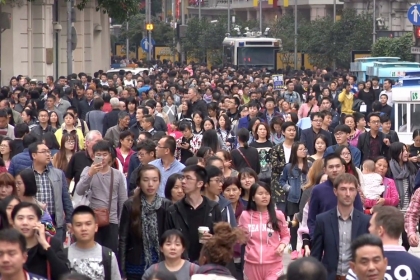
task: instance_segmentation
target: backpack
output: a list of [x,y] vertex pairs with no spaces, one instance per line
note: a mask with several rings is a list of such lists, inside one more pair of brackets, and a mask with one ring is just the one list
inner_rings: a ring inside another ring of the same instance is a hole
[[81,128],[83,136],[85,136],[85,129],[86,131],[85,124],[86,122],[84,120],[80,119],[81,124],[82,128]]
[[[104,268],[104,272],[105,276],[104,280],[111,280],[111,276],[112,258],[113,251],[107,247],[101,246],[102,248],[102,260],[101,264],[102,264]],[[68,253],[69,247],[65,248],[64,247],[64,252],[68,259]]]
[[[190,277],[192,277],[194,275],[195,271],[194,272],[196,265],[194,263],[190,263],[189,272]],[[153,271],[154,273],[158,272],[159,268],[159,263],[157,263],[153,265]]]

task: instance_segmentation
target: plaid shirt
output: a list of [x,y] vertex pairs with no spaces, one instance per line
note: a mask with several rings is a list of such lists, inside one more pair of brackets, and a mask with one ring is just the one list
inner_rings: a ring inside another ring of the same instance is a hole
[[48,175],[49,170],[48,165],[43,172],[39,173],[35,170],[33,168],[36,181],[37,189],[36,199],[42,203],[46,203],[48,212],[52,215],[56,214],[55,213],[55,205],[53,187]]
[[408,238],[409,237],[413,234],[416,234],[416,227],[419,221],[420,207],[420,188],[418,188],[414,193],[411,198],[411,200],[406,212],[405,217],[405,229],[407,233]]

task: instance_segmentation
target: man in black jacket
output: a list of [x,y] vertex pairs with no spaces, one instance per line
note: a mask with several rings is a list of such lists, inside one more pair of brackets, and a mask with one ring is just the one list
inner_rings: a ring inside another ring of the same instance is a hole
[[363,133],[359,136],[358,143],[358,148],[362,154],[362,158],[361,162],[363,162],[367,159],[374,159],[380,156],[387,156],[389,146],[391,145],[391,142],[388,135],[387,137],[383,132],[379,131],[380,125],[380,117],[378,113],[370,113],[367,118],[368,119],[368,123],[370,127],[370,131]]
[[[188,254],[190,262],[194,262],[198,260],[202,246],[202,243],[204,243],[211,238],[214,224],[218,222],[222,221],[221,211],[218,203],[211,200],[201,195],[201,189],[203,188],[208,176],[205,168],[196,165],[186,167],[183,171],[183,175],[181,179],[182,186],[186,196],[181,200],[170,207],[166,216],[165,230],[172,229],[180,230],[188,241]],[[208,227],[210,232],[205,232],[200,239],[198,232],[198,228],[203,226]]]
[[192,104],[192,112],[198,111],[202,113],[204,117],[204,118],[208,116],[207,105],[205,101],[201,99],[200,98],[199,94],[196,88],[189,88],[188,90],[188,94],[186,95],[188,99]]
[[300,137],[300,141],[304,143],[308,151],[308,155],[312,155],[315,154],[315,139],[318,134],[322,134],[326,136],[327,140],[327,147],[331,146],[332,144],[332,137],[331,133],[322,129],[322,125],[324,117],[320,112],[315,112],[310,114],[310,118],[312,123],[311,127],[303,130],[301,135]]

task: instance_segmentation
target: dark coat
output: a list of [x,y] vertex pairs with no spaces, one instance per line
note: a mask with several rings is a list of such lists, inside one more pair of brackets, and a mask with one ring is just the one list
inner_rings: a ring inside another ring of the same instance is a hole
[[[328,211],[317,215],[315,230],[312,242],[311,255],[323,263],[328,272],[328,280],[332,280],[336,279],[337,270],[339,255],[339,242],[340,244],[339,235],[338,212],[336,207]],[[359,236],[369,232],[368,230],[370,223],[370,217],[358,210],[354,209],[352,219],[351,241],[355,240]]]
[[[308,151],[308,155],[312,155],[315,154],[315,139],[312,127],[302,130],[301,136],[300,137],[300,141],[304,143]],[[327,142],[327,147],[331,146],[333,143],[332,138],[332,134],[329,132],[321,129],[319,133],[324,135],[327,139],[328,143]]]

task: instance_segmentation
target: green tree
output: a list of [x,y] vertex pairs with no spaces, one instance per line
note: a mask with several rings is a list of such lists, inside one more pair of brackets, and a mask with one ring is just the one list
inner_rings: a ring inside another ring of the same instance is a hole
[[[122,30],[120,38],[124,38],[124,41],[127,37],[130,41],[130,50],[135,51],[137,46],[139,45],[141,41],[146,35],[145,30],[145,15],[140,13],[136,15],[129,18],[129,30]],[[170,26],[170,25],[161,21],[157,18],[153,17],[152,21],[154,25],[154,29],[152,32],[152,37],[157,45],[162,45],[169,46],[173,47],[174,30]],[[123,24],[124,29],[125,24]]]
[[[268,26],[270,29],[270,37],[278,38],[282,40],[282,48],[280,51],[280,57],[284,65],[294,65],[294,54],[295,45],[294,41],[295,37],[295,29],[294,14],[286,14],[281,17]],[[297,46],[298,52],[300,52],[302,48],[305,44],[306,37],[298,35]],[[303,27],[308,23],[298,14],[298,34]]]
[[306,24],[299,26],[299,41],[303,36],[302,46],[302,50],[309,55],[311,63],[320,67],[331,66],[335,60],[337,66],[348,67],[352,50],[370,50],[372,43],[372,36],[365,36],[372,33],[373,20],[371,14],[367,13],[358,14],[354,9],[347,9],[343,11],[342,18],[334,23],[333,19],[329,17],[319,18]]
[[222,62],[223,49],[222,44],[224,38],[227,32],[227,20],[224,18],[220,18],[215,22],[209,22],[211,21],[203,17],[201,21],[197,18],[192,18],[188,23],[186,37],[181,39],[184,50],[189,58],[194,58],[195,62],[200,62],[210,60],[209,62],[213,64],[218,64]]
[[414,57],[411,53],[411,48],[413,45],[412,33],[405,33],[402,37],[394,38],[383,37],[378,39],[372,47],[372,56],[385,57],[383,56],[396,57],[400,57],[404,61],[414,61]]

